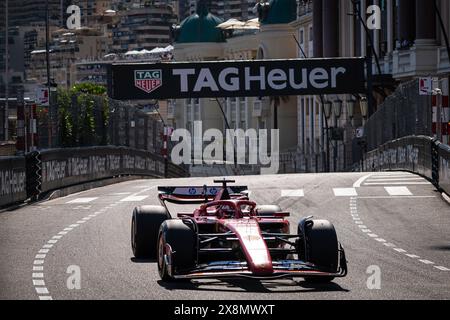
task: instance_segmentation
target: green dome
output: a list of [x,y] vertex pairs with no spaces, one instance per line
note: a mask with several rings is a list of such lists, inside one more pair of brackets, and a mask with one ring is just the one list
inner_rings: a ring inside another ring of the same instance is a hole
[[266,17],[262,20],[262,24],[284,24],[289,23],[297,19],[297,4],[296,0],[270,0],[270,8],[268,13]]
[[224,42],[225,39],[221,29],[217,28],[217,25],[221,24],[223,20],[209,13],[206,5],[202,5],[202,2],[199,2],[196,13],[186,18],[181,24],[179,29],[179,33],[175,40],[176,43],[187,43],[210,42]]

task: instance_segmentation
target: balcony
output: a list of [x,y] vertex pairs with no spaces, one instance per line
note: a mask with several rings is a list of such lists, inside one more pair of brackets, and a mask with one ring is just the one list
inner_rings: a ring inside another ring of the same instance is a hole
[[420,44],[418,43],[410,49],[404,50],[393,51],[393,69],[392,71],[394,78],[406,78],[418,76],[426,76],[430,74],[436,73],[438,62],[437,46],[428,44]]
[[450,62],[448,56],[447,49],[446,47],[442,47],[438,49],[438,73],[450,73]]
[[298,16],[299,18],[306,15],[311,14],[313,10],[313,6],[312,1],[308,1],[306,2],[300,1],[299,5],[298,6]]
[[[392,54],[389,54],[383,57],[380,57],[379,64],[380,62],[381,73],[384,74],[393,74],[393,59]],[[374,58],[373,65],[373,74],[378,74],[378,68]]]

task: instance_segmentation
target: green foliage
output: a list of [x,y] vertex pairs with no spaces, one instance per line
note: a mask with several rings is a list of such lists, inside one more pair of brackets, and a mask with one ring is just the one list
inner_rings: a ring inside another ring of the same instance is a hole
[[92,97],[86,94],[82,94],[78,96],[77,101],[78,105],[81,107],[80,114],[81,119],[80,120],[80,125],[79,142],[80,146],[86,146],[90,145],[95,144],[95,130],[94,107],[95,103]]
[[[67,147],[90,146],[99,144],[104,145],[108,145],[109,105],[109,101],[106,95],[106,87],[90,83],[82,83],[74,86],[69,90],[59,89],[57,101],[58,105],[59,140],[62,147]],[[97,121],[97,129],[101,129],[101,132],[96,132],[96,119],[95,114],[98,114]],[[42,113],[42,118],[46,117],[45,110]]]
[[92,83],[82,83],[74,85],[71,89],[72,94],[79,94],[81,93],[95,95],[105,95],[107,91],[105,87],[103,86]]
[[62,147],[72,147],[75,143],[73,133],[73,120],[70,112],[71,102],[71,98],[69,92],[65,90],[59,90],[57,98],[57,102],[59,107],[58,110],[59,121],[60,131],[59,129],[60,136],[60,140]]
[[102,130],[101,145],[106,145],[109,143],[108,138],[108,134],[109,118],[110,114],[109,105],[109,101],[107,97],[104,97],[102,103]]

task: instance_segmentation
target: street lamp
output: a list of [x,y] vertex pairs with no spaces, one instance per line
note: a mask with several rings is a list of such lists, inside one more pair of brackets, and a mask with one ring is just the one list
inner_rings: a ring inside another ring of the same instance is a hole
[[339,131],[338,127],[339,127],[338,123],[340,116],[341,118],[342,110],[342,102],[343,101],[338,98],[337,100],[334,100],[333,105],[334,117],[335,123],[335,127],[333,128],[333,132],[332,136],[334,140],[335,138],[335,143],[333,147],[333,152],[334,156],[333,157],[334,170],[336,173],[337,169],[338,148],[338,137]]
[[335,100],[333,104],[334,114],[337,120],[338,119],[341,117],[342,111],[342,101],[338,99],[339,100]]
[[346,102],[348,115],[351,121],[352,119],[353,121],[355,109],[355,100],[351,99],[352,100],[347,100],[347,104]]
[[326,101],[323,103],[325,116],[327,120],[330,119],[332,110],[332,103],[330,101]]
[[367,97],[362,97],[360,101],[361,113],[362,117],[365,119],[367,118],[368,114],[368,102]]

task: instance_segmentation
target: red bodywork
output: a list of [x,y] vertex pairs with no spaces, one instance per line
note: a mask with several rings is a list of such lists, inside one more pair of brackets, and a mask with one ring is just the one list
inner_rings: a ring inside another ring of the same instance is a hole
[[[201,194],[196,193],[188,195],[181,193],[162,191],[159,195],[161,203],[165,206],[165,201],[180,204],[202,204],[192,212],[184,212],[176,214],[179,219],[188,219],[194,222],[198,229],[199,239],[214,239],[210,242],[217,241],[216,247],[199,248],[199,253],[210,254],[236,251],[236,245],[238,249],[238,254],[229,259],[202,259],[200,254],[197,268],[173,276],[177,278],[202,278],[240,276],[256,278],[271,278],[316,275],[331,276],[340,276],[333,273],[323,272],[310,263],[287,258],[298,251],[291,249],[294,244],[291,240],[291,248],[287,248],[290,239],[297,239],[297,235],[289,235],[290,225],[286,218],[290,214],[286,212],[274,212],[269,215],[260,216],[255,202],[249,201],[248,196],[242,193],[232,194],[233,188],[222,188],[214,196],[206,191]],[[192,187],[188,190],[193,192],[206,187]],[[184,191],[190,187],[178,187]],[[174,191],[177,187],[171,187]]]

